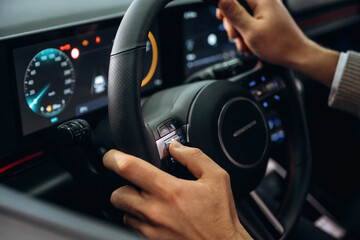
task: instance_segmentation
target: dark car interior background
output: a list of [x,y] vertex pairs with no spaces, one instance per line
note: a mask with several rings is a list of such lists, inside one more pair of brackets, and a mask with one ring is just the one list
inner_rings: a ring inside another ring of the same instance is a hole
[[[51,1],[37,0],[29,2],[6,0],[0,2],[0,110],[0,222],[5,212],[15,211],[15,204],[33,206],[35,216],[44,201],[44,210],[52,211],[47,204],[64,211],[82,215],[72,223],[81,225],[81,218],[90,218],[94,230],[89,234],[97,239],[95,228],[108,233],[107,239],[116,238],[116,233],[132,239],[118,217],[109,216],[103,200],[93,196],[99,183],[87,182],[87,174],[82,170],[88,167],[88,162],[101,167],[101,156],[108,150],[115,147],[110,131],[108,113],[108,94],[110,54],[119,25],[132,0]],[[144,117],[156,115],[155,106],[159,109],[169,107],[163,102],[165,90],[181,98],[181,91],[187,91],[188,96],[195,96],[195,88],[201,89],[212,80],[219,82],[235,82],[259,107],[264,116],[269,136],[268,152],[265,156],[268,160],[265,177],[248,196],[254,203],[275,232],[272,236],[282,236],[282,205],[291,191],[292,158],[297,158],[299,149],[303,146],[293,139],[296,128],[296,104],[291,104],[294,90],[300,95],[304,107],[312,159],[311,174],[306,200],[290,239],[360,239],[360,176],[358,172],[360,137],[360,124],[357,118],[346,113],[331,109],[327,105],[329,89],[303,75],[260,62],[255,56],[247,56],[237,51],[233,42],[229,40],[222,22],[216,19],[216,6],[196,0],[176,0],[169,4],[152,22],[145,49],[141,93]],[[285,4],[301,29],[311,38],[323,45],[341,51],[353,50],[360,51],[360,2],[353,0],[286,0]],[[154,127],[158,148],[166,143],[165,136],[174,138],[186,144],[197,146],[204,136],[199,129],[208,125],[192,122],[193,130],[179,118],[171,117]],[[92,129],[86,141],[81,140],[68,141],[62,136],[58,126],[64,124],[75,124]],[[178,174],[178,166],[171,157],[159,150],[160,160],[159,167],[174,174]],[[126,230],[118,233],[107,224]],[[302,127],[298,127],[307,138],[306,126]],[[196,107],[194,103],[183,100],[185,105]],[[287,79],[294,79],[294,85],[292,89]],[[69,123],[73,119],[84,119],[86,123],[80,121]],[[21,202],[29,196],[34,202]],[[19,193],[1,187],[10,187]],[[189,134],[193,135],[192,141],[188,140]],[[18,211],[27,211],[19,206]],[[254,145],[262,145],[258,140]],[[210,144],[203,149],[211,148]],[[65,222],[55,222],[60,225]]]

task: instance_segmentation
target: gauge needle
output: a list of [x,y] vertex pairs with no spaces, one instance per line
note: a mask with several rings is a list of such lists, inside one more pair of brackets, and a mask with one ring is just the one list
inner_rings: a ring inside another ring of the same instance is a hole
[[36,107],[36,103],[37,104],[39,99],[43,96],[50,86],[50,82],[49,84],[45,86],[43,90],[35,97],[29,105],[29,107],[33,110],[34,104]]

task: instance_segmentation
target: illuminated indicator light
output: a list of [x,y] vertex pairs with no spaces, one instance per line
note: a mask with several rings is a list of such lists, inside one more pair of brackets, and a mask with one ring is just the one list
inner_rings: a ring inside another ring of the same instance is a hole
[[207,39],[208,44],[211,46],[216,46],[216,45],[218,41],[218,39],[216,35],[214,34],[210,34]]
[[249,84],[249,87],[253,87],[257,84],[256,83],[255,81],[251,81]]
[[274,81],[274,86],[277,88],[279,88],[279,84],[275,79]]
[[271,135],[271,140],[274,142],[282,143],[285,137],[285,132],[282,130],[279,131]]
[[89,41],[87,40],[83,40],[82,45],[86,47],[87,46],[89,45]]
[[71,56],[73,59],[77,59],[80,55],[80,52],[78,48],[73,48],[71,52]]
[[261,79],[262,82],[265,82],[266,81],[266,77],[262,76]]
[[265,108],[269,107],[268,106],[268,102],[264,101],[266,102],[263,102],[264,109]]
[[49,104],[46,108],[47,113],[48,112],[51,112],[52,110],[52,106],[50,105]]
[[279,101],[280,100],[280,96],[278,95],[274,95],[274,99]]
[[60,48],[58,48],[62,51],[69,50],[71,49],[71,45],[69,44],[65,44],[67,45],[60,46]]
[[221,24],[218,26],[218,30],[223,31],[225,31],[225,28],[223,24]]
[[98,45],[101,41],[101,39],[98,35],[95,39],[95,41]]
[[274,127],[274,122],[271,118],[270,120],[269,118],[268,123],[270,129],[271,131]]
[[274,143],[275,142],[279,141],[279,137],[277,133],[275,133],[271,135],[271,139]]
[[285,132],[282,130],[280,130],[278,134],[280,138],[284,138],[285,136]]
[[51,119],[51,123],[54,123],[58,121],[58,117],[55,117]]

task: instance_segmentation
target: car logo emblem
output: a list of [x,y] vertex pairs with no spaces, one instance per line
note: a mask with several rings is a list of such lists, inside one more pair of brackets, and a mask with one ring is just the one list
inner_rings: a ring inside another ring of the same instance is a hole
[[245,126],[241,128],[235,132],[234,131],[233,137],[235,138],[244,133],[253,127],[257,124],[256,120],[255,120],[251,122]]

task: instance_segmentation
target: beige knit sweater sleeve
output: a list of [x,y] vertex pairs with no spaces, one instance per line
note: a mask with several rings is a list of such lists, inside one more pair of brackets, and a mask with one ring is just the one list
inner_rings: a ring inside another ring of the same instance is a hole
[[346,111],[355,115],[360,119],[360,53],[352,52],[354,51],[349,51],[347,60],[341,76],[339,84],[337,88],[334,93],[330,95],[329,102],[329,106],[337,109]]

